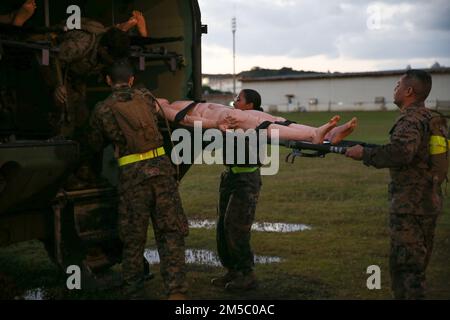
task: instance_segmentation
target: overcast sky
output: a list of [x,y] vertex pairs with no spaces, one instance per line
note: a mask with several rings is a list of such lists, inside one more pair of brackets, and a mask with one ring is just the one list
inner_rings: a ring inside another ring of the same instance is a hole
[[203,24],[208,24],[208,34],[203,35],[203,73],[233,73],[231,18],[236,15],[237,22],[236,43],[236,72],[247,70],[255,66],[267,68],[291,67],[298,70],[327,71],[361,71],[403,69],[409,64],[414,68],[429,67],[436,61],[445,66],[450,66],[450,0],[365,1],[309,0],[199,0]]

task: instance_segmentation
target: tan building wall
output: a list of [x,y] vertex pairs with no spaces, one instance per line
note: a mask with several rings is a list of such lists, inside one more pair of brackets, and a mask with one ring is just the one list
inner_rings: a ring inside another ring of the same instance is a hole
[[[377,110],[392,110],[397,109],[393,102],[393,90],[401,74],[397,75],[349,77],[338,77],[286,80],[274,80],[254,81],[247,79],[243,81],[243,88],[249,88],[257,90],[262,96],[263,108],[267,111],[296,111],[300,110],[313,111]],[[435,108],[438,100],[446,104],[450,103],[450,71],[446,73],[432,74],[433,82],[433,87],[427,102],[428,107]]]

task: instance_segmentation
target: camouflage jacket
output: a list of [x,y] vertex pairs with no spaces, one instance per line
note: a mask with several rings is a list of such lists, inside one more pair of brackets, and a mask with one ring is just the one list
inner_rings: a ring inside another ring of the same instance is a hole
[[82,18],[81,24],[83,29],[79,30],[73,30],[66,32],[62,38],[58,54],[58,58],[70,71],[73,75],[80,76],[86,76],[100,73],[104,66],[98,61],[98,47],[102,36],[108,29],[98,22],[87,18]]
[[390,143],[374,148],[364,148],[363,160],[366,165],[378,168],[390,168],[391,182],[389,186],[389,194],[391,203],[390,208],[391,214],[433,215],[441,212],[442,195],[440,189],[434,187],[429,162],[429,122],[431,118],[431,112],[422,104],[412,104],[403,110],[390,132]]
[[[111,143],[115,146],[118,151],[119,157],[131,154],[127,147],[126,140],[116,120],[112,110],[109,106],[115,101],[125,101],[131,98],[135,89],[120,87],[114,89],[112,94],[105,100],[97,104],[91,116],[90,121],[89,144],[94,151],[98,152]],[[151,177],[162,175],[175,175],[175,171],[167,155],[133,163],[120,167],[120,181],[119,192],[126,190],[138,184]],[[146,95],[147,89],[139,89],[140,93]]]

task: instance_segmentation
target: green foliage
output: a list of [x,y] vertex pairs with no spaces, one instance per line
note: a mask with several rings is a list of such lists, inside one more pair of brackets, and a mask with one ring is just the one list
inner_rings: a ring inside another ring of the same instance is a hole
[[203,95],[204,94],[233,94],[230,92],[225,92],[218,90],[212,89],[211,87],[207,85],[203,85],[202,88]]
[[311,71],[295,70],[291,68],[284,67],[280,69],[268,69],[257,67],[253,67],[252,69],[248,71],[244,71],[239,74],[240,77],[245,78],[269,77],[272,76],[283,76],[304,75],[319,74],[321,73]]

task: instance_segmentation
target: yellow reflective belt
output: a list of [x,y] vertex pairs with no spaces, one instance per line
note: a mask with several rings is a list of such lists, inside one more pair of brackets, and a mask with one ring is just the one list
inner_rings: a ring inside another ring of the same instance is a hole
[[235,174],[244,173],[252,173],[258,170],[260,168],[258,167],[231,167],[231,171]]
[[433,155],[445,153],[449,150],[450,140],[446,141],[447,140],[445,137],[441,136],[431,136],[430,141],[430,154]]
[[138,154],[133,154],[122,157],[118,159],[118,162],[119,166],[123,166],[129,164],[140,161],[155,158],[164,155],[165,155],[165,151],[164,147],[158,147],[160,148],[150,150],[150,151],[144,153]]

